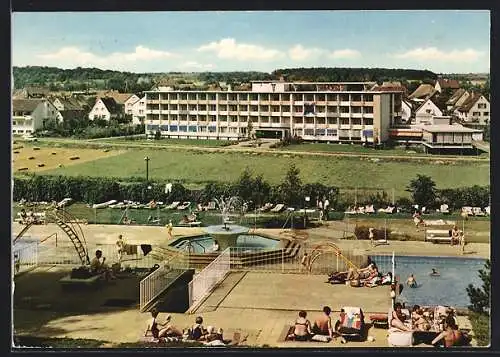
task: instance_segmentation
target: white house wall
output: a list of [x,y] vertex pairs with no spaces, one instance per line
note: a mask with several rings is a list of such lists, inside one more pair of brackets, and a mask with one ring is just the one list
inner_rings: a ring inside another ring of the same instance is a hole
[[102,101],[102,100],[99,99],[95,104],[91,110],[88,116],[89,120],[94,120],[96,116],[100,117],[100,118],[108,121],[111,119],[111,115],[109,111]]

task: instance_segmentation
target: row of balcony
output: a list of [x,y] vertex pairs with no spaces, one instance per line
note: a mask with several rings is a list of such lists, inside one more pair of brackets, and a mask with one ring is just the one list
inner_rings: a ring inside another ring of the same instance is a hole
[[311,116],[321,117],[362,118],[374,118],[374,113],[355,113],[351,112],[347,113],[329,112],[319,112],[307,114],[303,112],[277,112],[265,111],[267,112],[259,111],[210,111],[198,110],[194,111],[184,110],[170,110],[148,109],[145,114],[168,115],[210,115],[217,116],[215,115],[249,116],[263,116],[284,117],[288,117],[292,116],[296,117]]
[[160,100],[154,99],[156,100],[147,100],[146,104],[151,104],[155,105],[162,104],[182,104],[186,105],[190,104],[219,105],[287,105],[306,105],[313,104],[317,106],[333,105],[338,106],[373,106],[373,101],[341,101],[335,100],[309,101],[296,100],[298,101],[281,101],[259,100],[242,100],[238,101],[218,100],[208,100],[204,101],[200,100],[168,100],[164,99]]

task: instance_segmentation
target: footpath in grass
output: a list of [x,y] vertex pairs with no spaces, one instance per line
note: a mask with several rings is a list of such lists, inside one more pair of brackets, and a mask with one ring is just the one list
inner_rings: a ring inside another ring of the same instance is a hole
[[434,162],[419,161],[411,162],[400,162],[392,160],[374,162],[368,158],[310,157],[276,155],[236,152],[221,153],[197,151],[167,150],[144,150],[134,149],[120,155],[47,171],[44,173],[49,174],[76,176],[81,175],[115,177],[120,178],[145,176],[145,156],[149,156],[149,178],[154,179],[179,181],[185,183],[230,182],[235,182],[247,166],[256,174],[262,174],[265,180],[273,184],[280,183],[292,162],[301,170],[301,177],[304,183],[319,183],[341,187],[365,187],[383,189],[395,189],[397,197],[406,196],[405,186],[419,174],[430,176],[436,182],[437,188],[449,188],[489,184],[490,168],[489,162],[476,162],[443,164]]

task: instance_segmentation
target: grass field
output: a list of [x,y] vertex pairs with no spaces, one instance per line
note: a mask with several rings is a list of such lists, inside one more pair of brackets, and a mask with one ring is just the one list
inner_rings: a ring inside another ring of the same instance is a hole
[[[123,150],[107,150],[87,149],[81,148],[77,149],[71,148],[62,148],[41,146],[39,147],[33,145],[23,144],[14,144],[13,149],[13,169],[14,173],[22,171],[19,169],[26,168],[21,172],[41,172],[57,168],[60,164],[65,168],[66,166],[77,165],[102,158],[106,158],[123,153]],[[69,160],[75,156],[79,156],[78,160]],[[38,166],[44,164],[43,168]]]
[[[412,149],[406,150],[402,148],[386,149],[377,149],[364,147],[360,145],[340,144],[314,143],[304,143],[300,144],[296,144],[282,147],[279,150],[308,152],[335,152],[356,153],[365,154],[411,156],[417,153]],[[488,157],[488,153],[485,153],[479,150],[479,157]],[[418,152],[418,156],[428,156],[432,157],[433,155]],[[447,155],[453,157],[457,157],[457,155]],[[439,155],[442,156],[447,156],[445,155]]]
[[238,152],[219,153],[213,152],[199,152],[176,150],[150,150],[133,149],[122,154],[45,171],[48,174],[101,176],[118,177],[145,176],[145,167],[144,156],[150,156],[149,175],[151,179],[178,180],[187,183],[205,183],[209,181],[229,182],[235,181],[247,165],[256,174],[262,174],[270,183],[275,184],[282,180],[289,166],[293,161],[300,170],[303,182],[308,183],[315,182],[342,187],[362,187],[394,189],[397,197],[407,194],[404,187],[418,174],[431,176],[439,188],[448,188],[489,184],[490,167],[489,162],[454,163],[445,165],[424,161],[405,162],[387,161],[372,162],[369,158],[360,158],[301,157],[290,155],[246,153]]
[[148,145],[154,146],[155,145],[193,146],[206,147],[222,147],[230,145],[231,143],[230,141],[216,140],[178,139],[147,140],[143,138],[134,139],[126,138],[114,138],[112,139],[106,138],[104,139],[96,139],[95,141],[104,143],[111,142],[111,143],[115,142],[135,144]]

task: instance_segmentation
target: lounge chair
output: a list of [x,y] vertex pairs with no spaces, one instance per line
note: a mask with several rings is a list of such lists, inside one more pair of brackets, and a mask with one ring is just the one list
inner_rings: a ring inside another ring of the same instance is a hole
[[191,202],[187,201],[185,203],[184,201],[181,205],[177,206],[177,210],[184,210],[188,208],[190,206]]
[[273,208],[272,207],[271,212],[277,213],[282,211],[283,209],[284,211],[285,205],[283,204],[278,204]]
[[442,204],[440,207],[439,212],[444,214],[448,214],[450,213],[449,208],[450,207],[446,204]]
[[347,338],[356,338],[361,339],[365,327],[363,311],[358,307],[351,307],[347,306],[342,308],[345,313],[343,320],[339,319],[336,324],[336,330],[342,337]]
[[490,206],[488,206],[484,208],[485,214],[489,216],[490,214]]
[[274,205],[271,203],[266,203],[266,204],[258,209],[260,213],[261,212],[268,212]]
[[473,207],[472,210],[474,215],[477,216],[485,216],[485,214],[481,209],[480,207]]
[[164,208],[166,209],[175,209],[179,206],[180,202],[178,201],[174,201],[176,202],[173,202],[169,205]]
[[463,208],[462,206],[462,213],[463,215],[472,216],[474,215],[472,208],[473,207],[468,206],[464,206]]
[[372,205],[366,205],[365,209],[365,213],[368,214],[376,213],[374,207],[373,203]]

